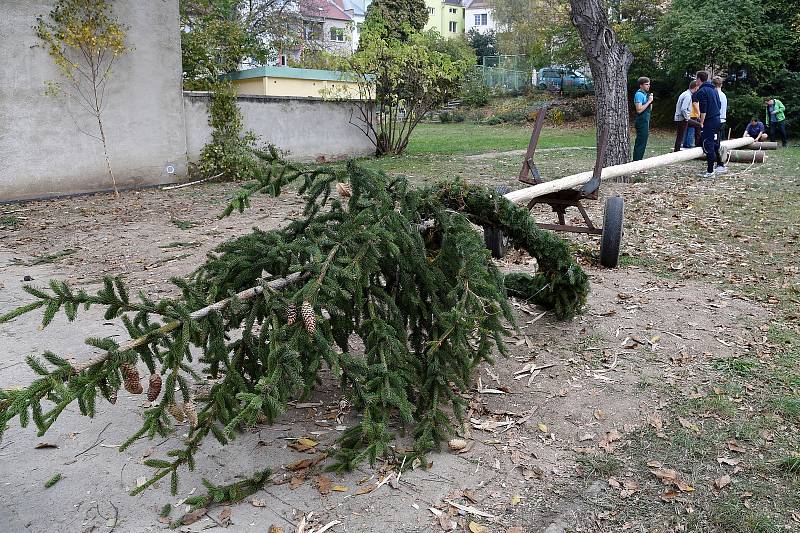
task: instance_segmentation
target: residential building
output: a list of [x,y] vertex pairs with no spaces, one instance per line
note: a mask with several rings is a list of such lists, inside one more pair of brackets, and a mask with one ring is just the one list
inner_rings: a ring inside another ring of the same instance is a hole
[[343,0],[344,10],[351,18],[352,22],[352,34],[351,43],[353,52],[357,49],[360,38],[360,34],[365,19],[366,11],[372,0]]
[[474,29],[483,34],[497,30],[496,23],[492,9],[486,0],[468,0],[465,10],[465,33]]
[[284,53],[298,59],[305,50],[321,50],[340,55],[346,55],[352,53],[352,35],[354,23],[353,18],[345,11],[344,0],[302,0],[300,4],[300,13],[303,20],[302,38],[300,46]]
[[353,76],[342,72],[315,69],[295,68],[276,66],[268,66],[249,69],[228,74],[225,78],[231,80],[238,95],[250,95],[312,98],[329,97],[340,97],[359,98],[359,86]]
[[429,16],[428,21],[423,30],[434,29],[446,38],[450,38],[465,34],[464,17],[465,8],[461,5],[461,0],[425,0]]

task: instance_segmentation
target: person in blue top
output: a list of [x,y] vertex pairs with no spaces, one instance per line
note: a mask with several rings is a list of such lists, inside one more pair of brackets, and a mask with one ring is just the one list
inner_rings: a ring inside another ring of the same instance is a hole
[[698,102],[700,113],[700,122],[702,129],[701,136],[702,146],[707,158],[707,171],[700,176],[707,178],[714,177],[716,153],[719,148],[720,111],[721,105],[719,96],[713,84],[709,82],[709,73],[705,71],[698,71],[696,77],[701,82],[701,86],[693,96],[693,100]]
[[762,141],[767,140],[768,136],[766,129],[763,123],[757,119],[754,115],[746,128],[745,132],[743,136],[748,136],[752,138],[756,141]]
[[646,77],[640,77],[638,80],[639,88],[635,94],[633,99],[636,112],[635,122],[636,136],[633,153],[633,159],[634,161],[643,159],[649,135],[649,125],[653,99],[653,95],[649,93],[650,87],[650,79]]

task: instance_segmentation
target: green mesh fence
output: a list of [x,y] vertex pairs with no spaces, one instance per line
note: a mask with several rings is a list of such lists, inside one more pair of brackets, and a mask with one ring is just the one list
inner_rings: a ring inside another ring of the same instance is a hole
[[525,90],[530,84],[530,72],[523,70],[515,70],[484,65],[479,65],[475,67],[482,77],[484,85],[491,88],[494,92],[519,92]]

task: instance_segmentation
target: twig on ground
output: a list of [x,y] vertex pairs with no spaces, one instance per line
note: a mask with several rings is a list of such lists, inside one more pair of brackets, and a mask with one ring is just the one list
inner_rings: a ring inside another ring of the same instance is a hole
[[95,447],[101,442],[100,439],[103,433],[111,424],[111,422],[109,422],[99,433],[96,440],[95,441],[90,447],[82,451],[75,455],[75,458],[89,451]]

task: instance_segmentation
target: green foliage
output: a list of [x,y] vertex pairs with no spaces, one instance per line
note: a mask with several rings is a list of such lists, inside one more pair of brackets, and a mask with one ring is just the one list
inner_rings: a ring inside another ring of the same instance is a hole
[[57,473],[49,479],[44,483],[44,487],[46,488],[50,488],[53,486],[62,479],[62,475],[61,473]]
[[482,57],[496,55],[500,52],[497,45],[497,37],[494,29],[484,33],[473,27],[466,35],[466,38],[469,45],[473,50],[478,59],[478,64],[483,64]]
[[[202,480],[203,484],[209,491],[204,495],[192,496],[186,499],[185,503],[189,505],[194,509],[207,507],[214,505],[233,503],[237,502],[259,491],[268,482],[272,472],[269,468],[257,472],[247,479],[230,484],[218,486],[205,479]],[[162,510],[162,516],[165,516]]]
[[412,131],[423,117],[457,95],[464,76],[476,59],[463,41],[455,40],[448,42],[436,32],[412,33],[403,40],[386,36],[386,32],[376,21],[371,29],[365,29],[361,36],[358,51],[346,61],[347,65],[343,70],[353,73],[358,84],[360,100],[356,103],[361,130],[375,143],[377,155],[403,153],[408,144]]
[[228,82],[217,82],[213,87],[208,108],[210,125],[212,129],[211,139],[202,150],[198,167],[201,173],[206,176],[216,176],[228,180],[245,180],[253,178],[259,167],[254,151],[256,147],[256,135],[249,131],[244,131],[243,117],[237,103],[237,97],[234,87]]
[[181,42],[184,88],[188,90],[208,90],[213,87],[219,76],[238,69],[242,63],[249,62],[255,65],[263,64],[274,58],[276,49],[286,48],[298,42],[302,33],[302,22],[296,10],[286,9],[288,2],[271,0],[180,0],[181,30]]
[[[262,414],[271,424],[292,399],[309,394],[325,370],[341,382],[342,390],[363,417],[340,437],[334,468],[345,469],[386,454],[395,430],[393,420],[413,431],[415,457],[437,448],[452,431],[451,412],[460,422],[473,369],[482,362],[491,361],[495,350],[505,354],[503,337],[513,317],[506,295],[506,284],[566,319],[584,306],[589,282],[562,239],[537,227],[527,212],[491,190],[452,181],[417,191],[407,181],[357,166],[304,168],[282,162],[274,152],[263,154],[262,168],[233,200],[224,214],[246,209],[255,193],[276,194],[293,181],[307,200],[304,216],[270,232],[258,229],[220,245],[190,278],[173,280],[181,296],[154,301],[142,293],[133,299],[121,279],[109,277],[95,294],[74,290],[64,282],[52,281],[48,290],[25,287],[35,301],[0,317],[0,324],[41,308],[45,328],[61,309],[70,321],[77,320],[79,310],[98,305],[105,309],[104,320],[120,319],[133,341],[121,345],[108,337],[85,340],[102,354],[77,367],[52,352],[43,354],[44,362],[30,356],[27,363],[40,377],[26,388],[0,391],[0,436],[14,418],[24,427],[33,422],[42,435],[68,406],[77,403],[80,413],[93,417],[97,395],[112,399],[121,385],[120,365],[137,363],[164,377],[163,396],[143,412],[143,424],[120,448],[125,449],[140,439],[171,435],[172,429],[166,410],[173,403],[192,400],[191,383],[206,374],[216,379],[207,397],[196,399],[198,419],[181,447],[168,452],[165,458],[148,458],[144,463],[155,470],[151,478],[133,492],[138,493],[169,476],[173,494],[178,488],[178,469],[195,466],[195,456],[205,438],[211,435],[224,445]],[[504,278],[492,261],[474,224],[496,226],[538,261],[536,276]],[[244,481],[224,488],[205,483],[210,492],[194,505],[244,497],[256,484]],[[317,328],[287,320],[287,306],[306,303],[313,309]],[[333,187],[349,181],[346,203],[331,197]]]
[[461,98],[466,105],[477,107],[485,106],[489,101],[491,96],[491,92],[484,82],[481,72],[476,67],[468,70],[464,78],[461,89]]
[[[420,33],[428,20],[428,13],[424,0],[375,0],[368,6],[365,16],[365,20],[361,35],[362,40],[365,34],[372,34],[373,38],[404,41],[409,40],[413,34]],[[359,50],[363,45],[359,41]]]

